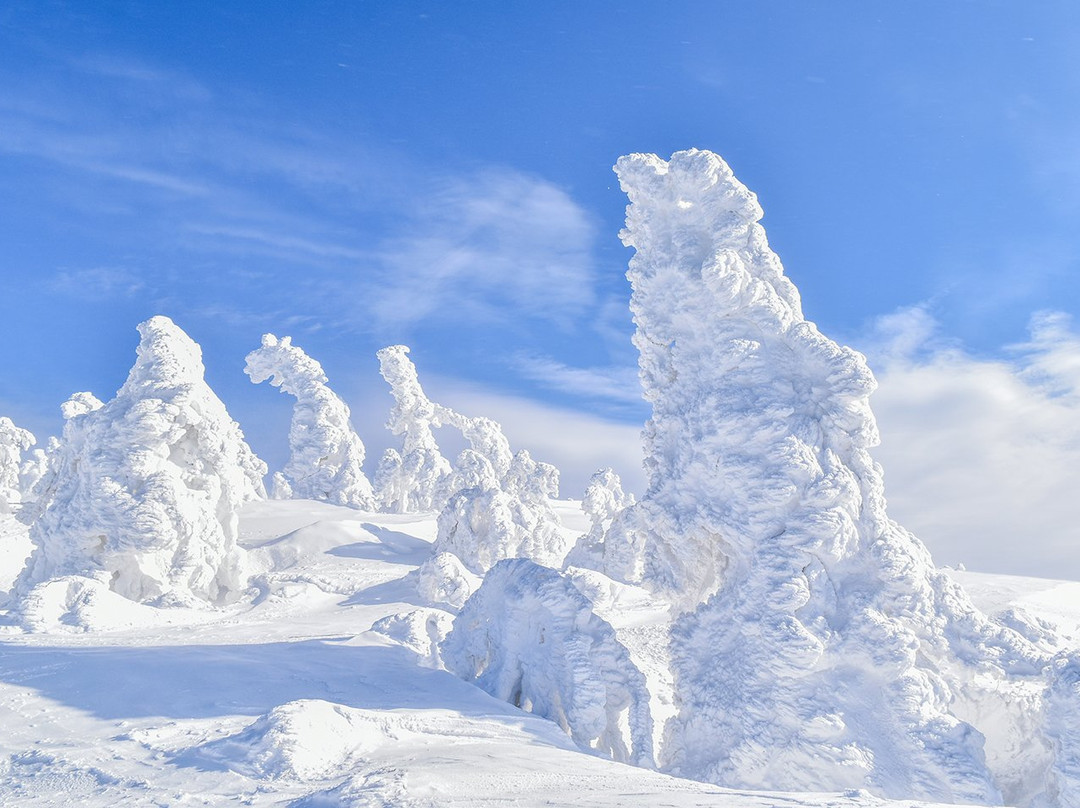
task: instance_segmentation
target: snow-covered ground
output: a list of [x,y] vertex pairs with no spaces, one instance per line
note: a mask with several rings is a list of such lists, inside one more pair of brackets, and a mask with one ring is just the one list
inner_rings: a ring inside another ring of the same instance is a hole
[[[613,762],[580,751],[557,725],[520,710],[431,665],[425,624],[441,613],[419,604],[412,573],[430,554],[436,528],[434,515],[375,514],[311,501],[252,502],[241,513],[241,543],[250,553],[258,584],[242,602],[218,609],[151,609],[102,589],[81,589],[72,603],[58,581],[54,598],[22,607],[21,619],[36,629],[29,634],[9,612],[0,638],[0,805],[23,806],[359,806],[531,805],[808,806],[924,805],[885,802],[859,791],[841,795],[771,794],[727,790]],[[1031,612],[1048,602],[1047,617],[1080,630],[1080,585],[956,573],[996,610],[1015,594]],[[570,532],[585,528],[579,502],[559,501],[557,511]]]

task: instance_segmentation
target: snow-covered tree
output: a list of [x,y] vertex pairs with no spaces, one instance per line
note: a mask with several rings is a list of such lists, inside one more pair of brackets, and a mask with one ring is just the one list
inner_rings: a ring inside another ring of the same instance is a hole
[[[607,572],[605,561],[605,536],[618,515],[634,504],[634,496],[623,491],[620,477],[611,467],[596,471],[592,476],[582,499],[582,511],[589,517],[590,529],[586,534],[582,535],[565,560],[566,566],[577,566]],[[613,532],[611,545],[618,543]],[[623,580],[622,576],[612,575],[619,580]]]
[[565,575],[521,558],[505,560],[495,565],[455,619],[453,630],[441,646],[444,666],[498,698],[558,723],[580,746],[619,761],[648,766],[652,764],[652,734],[647,683],[609,624],[592,612],[591,604]]
[[1053,751],[1054,762],[1047,774],[1045,785],[1047,789],[1034,804],[1038,808],[1045,806],[1062,807],[1080,805],[1080,651],[1059,654],[1049,670],[1050,684],[1044,710],[1046,724],[1045,733]]
[[731,786],[818,790],[864,787],[888,796],[954,801],[993,802],[1029,798],[1022,774],[1048,764],[1040,744],[1017,750],[1017,725],[1008,703],[1025,701],[1043,659],[1019,634],[991,623],[974,608],[960,587],[936,569],[923,545],[886,516],[882,471],[868,453],[879,439],[867,399],[876,384],[862,356],[825,338],[802,314],[799,296],[767,242],[757,201],[716,154],[694,150],[675,154],[669,162],[641,153],[619,159],[616,170],[631,202],[622,241],[636,250],[628,271],[644,392],[653,409],[644,434],[649,489],[632,511],[644,578],[651,587],[670,596],[684,613],[673,628],[672,644],[679,714],[668,726],[664,757],[670,771]]
[[395,402],[386,427],[394,434],[402,436],[403,444],[401,450],[389,449],[382,458],[376,478],[376,491],[383,509],[395,512],[409,512],[439,510],[445,503],[447,497],[443,495],[444,481],[451,471],[450,464],[440,451],[432,429],[441,425],[440,416],[444,409],[427,398],[419,382],[415,366],[408,357],[409,349],[403,345],[392,345],[378,351],[381,375],[390,386]]
[[24,594],[39,582],[70,575],[96,577],[118,593],[136,601],[166,603],[197,599],[218,602],[234,599],[245,585],[244,554],[237,544],[237,509],[246,502],[265,497],[262,480],[266,468],[245,443],[240,429],[205,382],[200,348],[167,317],[157,316],[141,324],[137,360],[115,398],[104,405],[90,394],[75,395],[63,408],[67,420],[56,460],[41,488],[40,515],[30,529],[35,548],[15,591]]
[[328,379],[320,364],[291,343],[291,337],[278,338],[271,333],[262,337],[261,347],[247,355],[245,371],[254,384],[266,381],[296,399],[289,433],[290,457],[279,478],[274,476],[274,497],[311,499],[367,510],[375,509],[375,500],[371,484],[361,468],[366,454],[364,444],[351,425],[349,408],[327,385]]
[[32,433],[15,425],[10,418],[0,416],[0,514],[12,512],[15,505],[21,503],[23,490],[20,480],[20,472],[24,453],[37,442]]

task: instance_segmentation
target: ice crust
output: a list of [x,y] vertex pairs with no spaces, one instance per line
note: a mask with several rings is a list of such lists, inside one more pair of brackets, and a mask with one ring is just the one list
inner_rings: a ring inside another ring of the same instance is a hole
[[237,509],[246,502],[265,497],[262,478],[267,469],[244,442],[241,431],[205,382],[200,348],[168,318],[159,315],[141,324],[137,360],[115,398],[104,405],[90,394],[77,394],[62,407],[66,421],[53,468],[42,482],[38,513],[29,533],[36,547],[15,589],[25,596],[36,584],[74,574],[101,580],[114,592],[132,600],[161,603],[199,601],[221,602],[235,598],[245,586],[244,553],[237,545]]
[[558,723],[580,746],[615,760],[648,766],[652,764],[652,731],[647,684],[610,625],[593,612],[592,605],[567,576],[523,558],[502,560],[489,571],[480,589],[465,603],[441,649],[445,667],[493,695]]
[[817,790],[867,788],[880,795],[962,802],[1026,801],[1032,797],[1030,775],[1048,764],[1046,749],[1036,740],[1018,752],[1014,740],[1026,727],[1022,716],[1009,717],[1009,703],[1029,703],[1046,658],[1016,632],[991,622],[974,608],[961,588],[934,567],[924,545],[887,517],[881,469],[868,454],[879,438],[868,400],[876,384],[861,355],[826,338],[802,314],[799,296],[767,242],[757,200],[716,154],[690,149],[665,161],[652,154],[621,157],[615,169],[630,200],[622,240],[636,250],[629,267],[642,385],[653,412],[644,432],[648,488],[642,500],[609,530],[606,539],[637,549],[636,576],[673,600],[678,614],[671,637],[678,715],[668,724],[661,762],[669,771],[730,786]]
[[271,333],[262,337],[261,347],[247,355],[245,371],[255,384],[269,380],[271,385],[296,398],[289,434],[290,457],[283,471],[275,474],[273,480],[273,496],[277,499],[297,498],[310,499],[366,510],[375,509],[375,499],[372,487],[362,468],[366,452],[363,442],[352,427],[349,408],[329,387],[327,377],[319,363],[293,344],[290,337],[278,338]]

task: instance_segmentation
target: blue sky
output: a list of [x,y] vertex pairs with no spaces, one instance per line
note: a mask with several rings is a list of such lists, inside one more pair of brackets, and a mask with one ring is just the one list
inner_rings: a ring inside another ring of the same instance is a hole
[[136,322],[167,313],[204,346],[210,381],[271,465],[282,462],[289,402],[243,376],[243,357],[266,331],[288,335],[323,363],[374,453],[390,441],[377,430],[389,405],[373,355],[383,344],[407,342],[429,388],[452,403],[491,407],[524,436],[546,445],[590,435],[607,447],[632,434],[646,413],[636,396],[624,250],[617,238],[625,203],[610,168],[620,153],[700,147],[718,151],[761,199],[771,242],[803,294],[806,314],[828,334],[869,351],[886,383],[899,323],[916,342],[901,360],[925,366],[946,351],[978,368],[1002,365],[1031,383],[1032,368],[1016,360],[1033,314],[1048,309],[1076,316],[1080,298],[1080,6],[1070,2],[451,3],[411,2],[272,3],[12,2],[0,8],[0,304],[0,410],[43,435],[58,429],[58,404],[76,389],[109,396],[121,383],[133,356]]

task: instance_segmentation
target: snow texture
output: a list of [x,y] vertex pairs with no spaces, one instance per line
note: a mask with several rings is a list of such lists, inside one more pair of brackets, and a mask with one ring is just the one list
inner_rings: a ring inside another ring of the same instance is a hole
[[457,555],[449,552],[438,552],[419,567],[417,573],[417,593],[422,600],[431,605],[450,609],[456,612],[461,609],[465,602],[480,585],[480,579],[466,568]]
[[1048,763],[1040,743],[1016,754],[1016,739],[1031,730],[1011,703],[1027,703],[1045,658],[1016,632],[994,625],[975,609],[959,586],[934,567],[924,546],[886,515],[882,473],[869,454],[879,437],[867,400],[876,384],[862,356],[825,338],[802,314],[799,296],[765,238],[758,202],[717,155],[692,149],[664,160],[642,153],[621,158],[615,169],[630,200],[622,241],[636,250],[628,269],[644,393],[653,410],[644,432],[648,489],[627,521],[636,532],[642,575],[651,587],[672,597],[680,614],[671,631],[678,716],[668,724],[662,763],[673,772],[730,786],[806,790],[870,789],[879,795],[966,802],[1026,801],[1032,796],[1027,775]]
[[524,559],[508,559],[494,566],[455,619],[453,629],[441,647],[445,667],[496,697],[558,723],[579,746],[615,760],[646,766],[652,765],[652,735],[647,683],[608,623],[594,614],[591,605],[566,575]]
[[23,595],[44,581],[73,574],[103,580],[112,591],[132,600],[164,604],[194,600],[218,602],[234,599],[246,585],[243,551],[237,546],[237,509],[246,502],[265,497],[262,480],[267,468],[249,449],[239,428],[205,382],[200,348],[166,317],[157,316],[141,324],[136,363],[113,400],[104,405],[90,394],[77,394],[62,407],[67,420],[54,466],[41,485],[40,513],[30,529],[35,550],[15,589]]
[[24,453],[37,442],[32,433],[15,425],[10,418],[0,416],[0,514],[12,513],[22,501],[25,489],[21,477],[21,471]]
[[1054,753],[1054,763],[1047,776],[1047,789],[1037,804],[1063,807],[1080,805],[1080,650],[1059,655],[1051,668],[1051,682],[1046,702],[1046,733]]
[[271,333],[262,337],[261,347],[247,355],[245,371],[255,384],[266,381],[296,399],[289,433],[290,457],[284,469],[273,477],[273,498],[291,497],[323,501],[364,510],[372,510],[376,507],[373,489],[362,468],[365,456],[365,446],[351,425],[349,408],[327,385],[327,377],[319,363],[292,344],[290,337],[278,338]]
[[[552,566],[560,566],[568,549],[549,499],[558,496],[558,470],[549,464],[534,461],[527,450],[513,451],[499,424],[490,418],[466,416],[430,400],[423,391],[406,346],[396,345],[378,351],[381,373],[390,386],[395,402],[387,427],[404,438],[401,451],[390,449],[384,456],[375,482],[382,508],[394,512],[439,511],[436,553],[448,552],[457,556],[469,571],[480,576],[501,559],[524,556]],[[440,452],[432,430],[443,426],[458,430],[469,444],[452,468]]]

